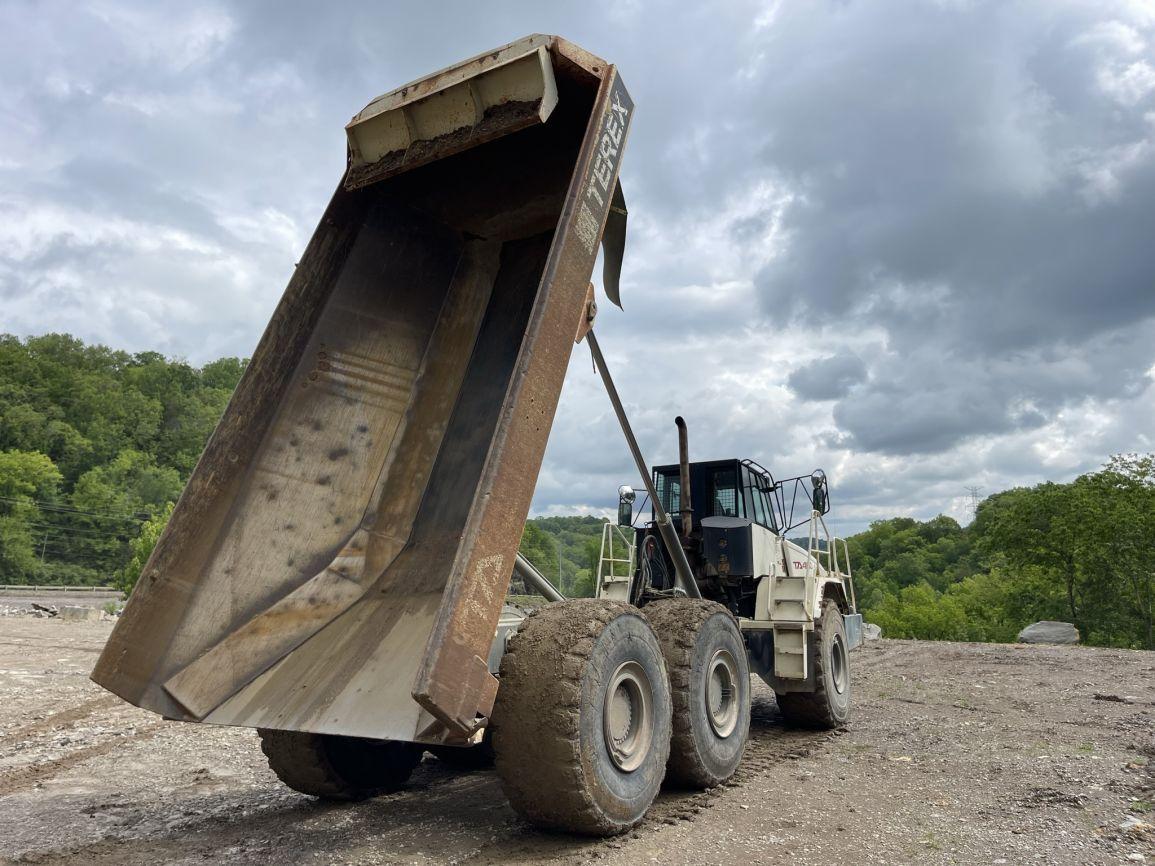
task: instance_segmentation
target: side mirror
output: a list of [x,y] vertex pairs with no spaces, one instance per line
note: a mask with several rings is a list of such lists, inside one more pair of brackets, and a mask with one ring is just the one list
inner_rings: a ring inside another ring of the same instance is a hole
[[812,498],[812,502],[814,510],[824,514],[828,511],[827,481],[825,474],[820,468],[814,472],[811,477],[811,481],[813,490]]
[[632,526],[633,520],[633,504],[636,498],[636,493],[629,485],[623,485],[618,488],[619,501],[617,522],[619,526]]

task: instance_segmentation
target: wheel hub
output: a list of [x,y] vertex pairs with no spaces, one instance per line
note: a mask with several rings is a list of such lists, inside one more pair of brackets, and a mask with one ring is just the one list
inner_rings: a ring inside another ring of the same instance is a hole
[[733,657],[726,649],[719,649],[713,654],[707,667],[707,674],[705,682],[705,698],[706,714],[712,729],[718,737],[724,739],[732,734],[737,726],[739,712],[738,681],[738,667]]
[[632,772],[642,765],[650,749],[653,731],[653,697],[651,684],[642,666],[633,660],[619,666],[611,677],[606,691],[603,712],[603,729],[607,750],[614,765],[624,772]]
[[846,647],[841,635],[836,634],[832,642],[831,651],[831,671],[833,684],[836,692],[841,695],[845,693],[848,683],[848,663]]

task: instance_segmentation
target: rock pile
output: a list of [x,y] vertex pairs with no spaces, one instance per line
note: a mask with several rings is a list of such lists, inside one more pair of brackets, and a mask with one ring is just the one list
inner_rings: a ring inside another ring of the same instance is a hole
[[1030,644],[1047,644],[1066,645],[1079,644],[1080,636],[1076,627],[1070,623],[1054,621],[1041,621],[1032,624],[1023,629],[1018,636],[1018,642]]

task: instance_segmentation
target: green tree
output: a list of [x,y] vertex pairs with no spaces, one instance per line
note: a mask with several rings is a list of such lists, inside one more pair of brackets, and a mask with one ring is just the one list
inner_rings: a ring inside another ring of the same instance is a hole
[[[86,343],[63,333],[23,339],[0,334],[0,450],[47,454],[60,472],[57,508],[38,514],[34,533],[39,560],[46,552],[44,567],[26,578],[45,582],[105,580],[123,570],[129,555],[128,540],[135,537],[140,522],[173,499],[195,464],[248,362],[240,358],[222,358],[199,369],[153,352],[132,354]],[[5,524],[7,550],[26,550],[28,534],[25,522]]]
[[71,497],[76,514],[76,529],[71,544],[72,558],[101,573],[104,580],[111,580],[122,571],[129,554],[129,541],[135,536],[141,522],[156,516],[179,497],[183,482],[177,470],[169,467],[159,467],[151,456],[128,448],[109,463],[90,470],[77,481]]
[[896,595],[901,588],[925,584],[940,592],[976,569],[976,557],[971,534],[950,517],[940,516],[923,523],[906,517],[874,522],[867,531],[851,537],[847,540],[860,606],[869,609],[881,603],[885,597]]
[[105,512],[145,517],[154,515],[168,503],[177,499],[183,486],[180,474],[174,468],[158,466],[153,456],[127,448],[107,464],[89,471],[77,481],[72,496],[73,504],[78,508],[96,512]]
[[45,523],[40,519],[42,505],[54,499],[61,480],[61,475],[49,457],[41,453],[9,450],[0,452],[0,583],[27,583],[37,564],[35,541],[44,533]]
[[[520,553],[548,579],[556,585],[558,572],[558,560],[556,547],[551,536],[542,529],[536,521],[526,521],[520,545]],[[522,587],[523,593],[528,594],[532,593],[528,588]]]
[[225,357],[205,365],[201,370],[201,379],[205,387],[230,394],[234,391],[247,367],[248,360],[234,357]]
[[904,587],[896,594],[886,594],[870,613],[870,620],[881,626],[884,635],[897,638],[915,638],[935,640],[966,640],[971,638],[971,631],[964,607],[955,599],[941,594],[926,582]]
[[527,521],[522,540],[521,552],[556,585],[560,579],[559,589],[566,595],[572,597],[588,597],[593,595],[593,577],[598,565],[603,518],[588,516],[575,516],[534,518]]
[[1073,539],[1076,561],[1075,565],[1084,605],[1084,621],[1092,642],[1155,649],[1155,479],[1155,455],[1124,454],[1114,456],[1102,471],[1080,477],[1071,487],[1075,506],[1081,513]]
[[137,582],[173,512],[174,503],[170,502],[159,513],[142,524],[138,535],[129,542],[130,557],[117,582],[118,587],[127,593],[131,593]]
[[980,539],[980,548],[989,560],[1008,563],[1014,569],[1033,567],[1042,569],[1065,588],[1066,616],[1077,625],[1083,624],[1075,548],[1077,524],[1079,520],[1079,504],[1069,485],[1062,485],[1048,482],[1032,488],[1017,488],[996,494],[982,503],[977,511],[974,530]]

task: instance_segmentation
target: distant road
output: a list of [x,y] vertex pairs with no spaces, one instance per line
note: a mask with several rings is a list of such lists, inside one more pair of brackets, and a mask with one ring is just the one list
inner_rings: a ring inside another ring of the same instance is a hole
[[78,587],[47,588],[43,587],[0,587],[0,607],[10,607],[31,608],[33,602],[47,606],[82,606],[100,608],[110,601],[120,600],[122,594],[119,590],[101,588],[93,589]]

